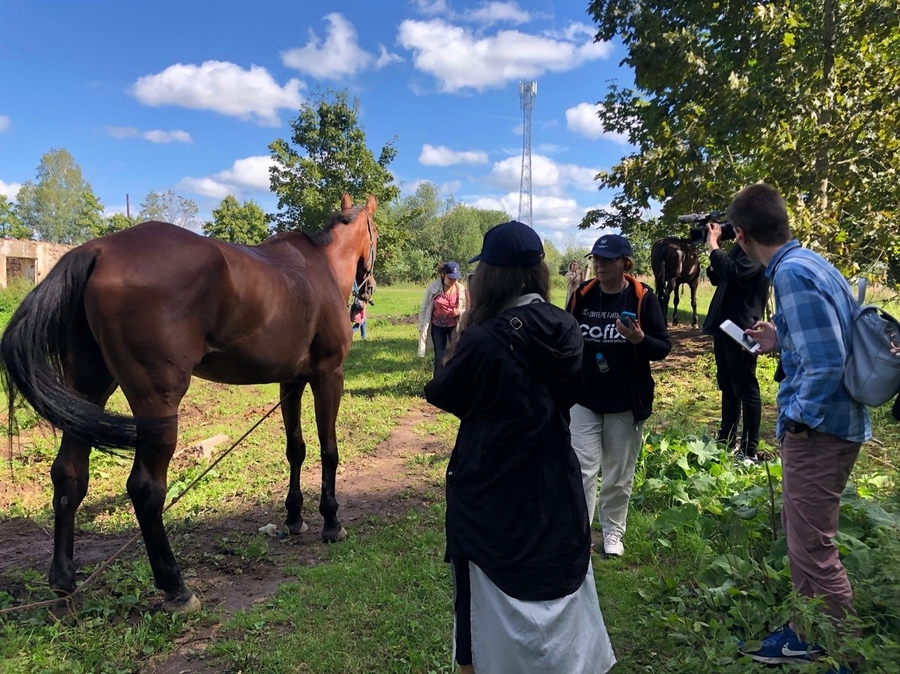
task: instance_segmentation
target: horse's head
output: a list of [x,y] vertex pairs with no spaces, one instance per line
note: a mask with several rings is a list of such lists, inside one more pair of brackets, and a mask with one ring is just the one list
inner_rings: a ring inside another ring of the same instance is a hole
[[373,195],[369,196],[364,207],[360,208],[355,207],[349,194],[345,193],[342,197],[341,204],[341,213],[356,211],[351,224],[355,225],[358,233],[356,244],[358,252],[355,281],[358,288],[357,296],[366,301],[370,300],[375,288],[374,273],[374,265],[377,245],[378,233],[374,219],[374,214],[377,208],[377,200]]

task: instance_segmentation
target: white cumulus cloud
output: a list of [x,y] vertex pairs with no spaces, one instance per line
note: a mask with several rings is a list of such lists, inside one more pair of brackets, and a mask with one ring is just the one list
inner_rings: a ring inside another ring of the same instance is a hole
[[129,127],[107,126],[107,133],[110,137],[121,139],[139,137],[154,143],[161,143],[163,144],[175,142],[184,143],[192,143],[193,140],[189,133],[181,130],[166,131],[160,130],[142,131],[133,127]]
[[[594,191],[598,188],[594,180],[599,169],[559,163],[548,157],[538,154],[532,154],[532,193],[559,196],[569,187],[585,191]],[[512,156],[495,163],[492,169],[492,177],[495,183],[506,189],[518,189],[521,179],[521,157]]]
[[4,115],[0,115],[0,133],[6,130],[11,125],[11,120],[8,116]]
[[488,159],[487,153],[483,151],[455,151],[443,146],[435,147],[429,144],[424,144],[418,160],[422,165],[431,166],[448,166],[460,164],[480,164],[487,163]]
[[501,22],[507,22],[515,24],[520,24],[525,23],[531,20],[530,13],[520,8],[516,2],[499,2],[495,1],[486,3],[477,9],[466,13],[465,18],[479,23],[488,26]]
[[358,42],[358,37],[355,27],[339,13],[330,13],[324,17],[328,24],[324,40],[320,39],[310,28],[309,33],[309,40],[305,46],[284,51],[281,55],[282,63],[287,67],[295,69],[318,79],[340,79],[344,77],[352,76],[373,66],[379,68],[392,62],[402,60],[399,56],[391,54],[382,45],[377,57],[361,48]]
[[166,131],[160,130],[153,130],[142,133],[142,137],[151,142],[165,144],[174,142],[181,143],[192,143],[193,140],[189,133],[181,130]]
[[609,43],[595,43],[592,38],[581,37],[581,31],[570,30],[568,35],[550,36],[534,35],[512,30],[500,31],[490,37],[461,26],[457,26],[440,19],[433,19],[429,21],[406,20],[401,23],[397,41],[405,48],[413,52],[413,64],[417,69],[434,77],[443,92],[452,92],[467,88],[482,90],[501,87],[511,81],[536,78],[546,72],[563,72],[577,67],[588,61],[607,57],[612,52]]
[[[587,243],[588,238],[592,242],[598,237],[595,231],[580,233],[577,227],[588,209],[580,205],[576,200],[562,196],[551,196],[532,194],[532,204],[533,226],[538,230],[549,230],[550,238],[558,242],[573,236],[583,243]],[[498,197],[484,197],[463,200],[473,207],[491,210],[502,210],[510,214],[514,219],[518,218],[519,194],[517,190]]]
[[412,0],[411,3],[419,14],[430,15],[446,14],[450,13],[450,9],[446,1],[447,0]]
[[15,199],[22,184],[20,183],[7,183],[1,180],[0,181],[0,195],[4,195],[11,201]]
[[270,157],[265,155],[248,157],[236,160],[231,167],[208,176],[202,177],[185,177],[179,183],[180,188],[202,196],[221,199],[230,194],[237,195],[248,191],[259,192],[268,192],[270,188],[269,170],[275,161]]
[[568,109],[565,112],[567,127],[574,132],[592,139],[604,138],[626,146],[629,142],[628,137],[624,134],[609,132],[605,131],[598,116],[599,105],[584,102]]
[[247,70],[233,63],[210,60],[199,65],[189,64],[175,64],[158,73],[139,78],[131,88],[131,93],[143,104],[155,107],[168,105],[201,110],[209,110],[244,120],[252,120],[262,125],[277,126],[280,122],[278,111],[283,108],[298,109],[303,101],[300,90],[303,85],[298,79],[291,79],[282,88],[265,68],[253,65]]

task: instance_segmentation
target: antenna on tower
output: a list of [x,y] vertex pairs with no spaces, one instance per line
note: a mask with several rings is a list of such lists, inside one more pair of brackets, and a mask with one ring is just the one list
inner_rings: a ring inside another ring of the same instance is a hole
[[537,81],[521,81],[519,84],[520,106],[523,111],[523,142],[519,207],[518,220],[533,227],[531,156],[531,142],[532,116],[534,100],[537,94]]

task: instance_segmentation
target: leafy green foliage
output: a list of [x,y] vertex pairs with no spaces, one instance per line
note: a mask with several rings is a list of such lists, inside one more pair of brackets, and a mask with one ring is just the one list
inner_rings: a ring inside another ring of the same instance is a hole
[[381,262],[382,245],[379,239],[379,278],[391,282],[409,281],[424,282],[435,278],[437,266],[444,260],[454,260],[460,263],[463,274],[470,269],[467,260],[480,250],[484,233],[492,226],[512,219],[505,212],[478,208],[456,203],[451,199],[442,199],[436,186],[426,181],[418,185],[415,193],[404,198],[388,207],[386,215],[396,223],[396,230],[403,232],[403,236],[395,245],[390,256]]
[[23,239],[30,239],[33,232],[27,227],[23,225],[18,217],[12,204],[5,195],[0,194],[0,237],[6,238]]
[[121,231],[138,223],[134,218],[130,218],[126,215],[121,213],[115,213],[104,219],[98,229],[94,233],[97,237]]
[[626,0],[593,0],[588,9],[598,26],[597,39],[620,39],[628,51],[623,63],[634,69],[634,87],[612,84],[603,99],[599,116],[606,130],[626,134],[637,150],[597,177],[602,187],[616,190],[610,213],[592,213],[583,225],[635,226],[652,202],[662,202],[665,221],[673,225],[676,214],[725,208],[739,187],[763,179],[783,191],[792,213],[795,232],[805,243],[822,252],[846,272],[861,270],[873,276],[900,281],[897,271],[900,240],[896,236],[900,183],[900,139],[895,131],[900,112],[900,98],[892,94],[900,85],[900,8],[894,0],[823,0],[786,3],[699,3],[688,0],[658,0],[636,3]]
[[383,205],[398,197],[399,190],[388,167],[398,153],[392,140],[382,147],[377,159],[367,146],[365,132],[358,126],[359,100],[355,98],[351,103],[347,91],[320,93],[315,100],[304,104],[297,118],[291,122],[292,140],[277,139],[268,146],[275,164],[270,170],[271,188],[278,196],[279,212],[272,217],[277,231],[299,230],[314,232],[325,228],[331,215],[338,207],[343,192],[349,193],[355,202],[364,202],[370,193]]
[[195,230],[200,223],[198,216],[199,206],[192,200],[176,194],[171,190],[164,193],[149,192],[140,206],[138,221],[156,220],[171,223],[187,229]]
[[233,195],[227,195],[212,213],[213,220],[203,224],[203,233],[207,236],[233,243],[253,245],[260,243],[270,235],[265,213],[260,206],[251,200],[245,200],[240,204]]
[[79,244],[89,240],[102,225],[102,205],[92,191],[90,184],[83,179],[81,168],[66,149],[53,149],[44,154],[37,169],[35,181],[28,181],[22,186],[17,195],[16,212],[22,227],[36,233],[43,241],[65,244]]

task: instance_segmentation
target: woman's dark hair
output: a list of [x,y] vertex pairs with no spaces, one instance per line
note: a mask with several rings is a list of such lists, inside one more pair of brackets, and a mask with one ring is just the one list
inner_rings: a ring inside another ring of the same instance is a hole
[[735,197],[728,210],[728,217],[734,227],[742,229],[748,238],[763,245],[777,245],[789,241],[792,237],[786,204],[781,194],[773,187],[764,183],[756,183],[743,188]]
[[497,267],[481,262],[477,266],[469,287],[470,303],[460,322],[460,332],[472,326],[477,325],[514,304],[518,297],[525,294],[535,293],[549,303],[550,277],[549,269],[545,262],[541,261],[536,265],[525,267]]

